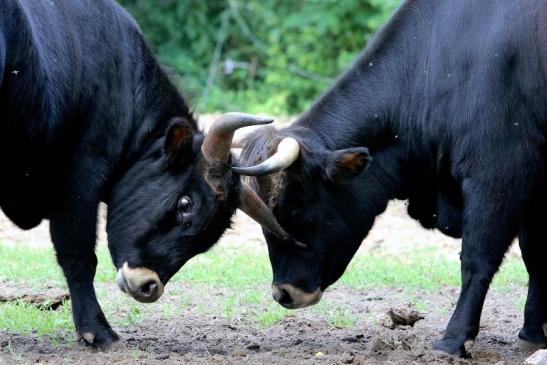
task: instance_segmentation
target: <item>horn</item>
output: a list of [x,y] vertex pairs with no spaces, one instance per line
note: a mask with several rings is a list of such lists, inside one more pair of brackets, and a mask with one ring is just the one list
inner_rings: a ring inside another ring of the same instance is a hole
[[226,163],[228,160],[233,137],[236,130],[240,128],[248,126],[261,125],[272,123],[274,119],[267,117],[262,117],[241,113],[226,113],[212,123],[206,136],[201,148],[203,155],[207,161],[218,163]]
[[262,200],[252,189],[246,182],[242,182],[242,188],[241,199],[239,209],[241,210],[251,218],[282,240],[286,241],[291,237],[280,225],[270,209],[266,205]]
[[232,170],[241,175],[250,176],[258,176],[272,174],[283,170],[287,168],[298,159],[300,151],[300,147],[298,143],[294,138],[286,137],[278,145],[276,153],[258,165],[247,167],[232,167]]
[[252,189],[247,183],[242,182],[242,191],[239,209],[280,239],[286,241],[299,248],[306,248],[306,245],[293,239],[281,226],[271,211],[257,194]]

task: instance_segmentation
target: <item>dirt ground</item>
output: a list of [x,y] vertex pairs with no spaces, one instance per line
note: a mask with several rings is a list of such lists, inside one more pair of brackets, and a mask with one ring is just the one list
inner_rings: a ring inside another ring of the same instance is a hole
[[[412,291],[412,296],[430,304],[424,318],[413,327],[397,327],[393,329],[386,326],[386,312],[391,308],[401,308],[407,305],[409,293],[401,289],[381,288],[363,292],[343,287],[338,287],[327,292],[330,303],[347,305],[359,320],[349,328],[337,328],[323,320],[318,320],[312,312],[287,317],[271,327],[263,328],[244,319],[229,320],[220,316],[205,315],[191,308],[185,311],[184,315],[166,319],[160,314],[139,320],[137,324],[116,329],[122,340],[123,348],[118,352],[94,353],[75,341],[75,334],[60,331],[51,337],[28,336],[0,331],[0,364],[21,362],[30,363],[73,364],[132,363],[237,364],[433,364],[439,363],[474,364],[520,364],[531,353],[515,350],[514,343],[523,319],[517,303],[525,294],[525,288],[517,287],[509,292],[490,291],[483,313],[481,331],[472,352],[474,358],[467,360],[444,357],[431,351],[431,342],[440,337],[452,311],[458,294],[458,288],[445,287],[436,293],[424,291]],[[360,251],[381,250],[387,252],[409,252],[421,245],[434,242],[446,248],[447,254],[457,257],[460,242],[446,237],[436,232],[422,229],[406,215],[404,203],[393,203],[378,221]],[[31,241],[34,245],[49,244],[47,223],[30,232],[21,232],[4,219],[0,220],[0,235],[5,245]],[[229,230],[219,244],[236,238],[247,244],[264,244],[258,226],[241,214],[237,214],[234,229]],[[197,296],[193,290],[182,283],[171,283],[178,286],[176,296],[166,293],[164,300],[176,302],[185,296]],[[217,292],[200,298],[206,303],[214,296],[225,294],[220,287]],[[108,291],[118,292],[114,284],[98,284]],[[518,250],[514,249],[511,254],[518,255]]]
[[159,317],[141,321],[136,325],[118,329],[124,348],[120,351],[105,353],[94,353],[81,344],[73,342],[74,334],[62,333],[51,339],[0,332],[0,346],[3,352],[2,363],[15,363],[19,360],[28,363],[72,364],[76,363],[95,364],[109,363],[130,364],[180,363],[189,364],[434,364],[442,363],[459,364],[494,364],[502,361],[506,364],[519,364],[531,353],[524,353],[512,348],[522,318],[515,310],[515,295],[492,293],[486,304],[481,331],[473,350],[473,360],[463,360],[446,357],[431,352],[431,342],[440,336],[457,294],[456,289],[444,289],[436,293],[418,293],[423,299],[436,303],[434,313],[426,313],[424,320],[417,322],[414,327],[398,327],[392,330],[384,324],[381,315],[392,307],[404,307],[406,303],[404,293],[393,290],[378,289],[365,293],[340,288],[328,293],[333,302],[350,302],[356,312],[370,314],[350,328],[337,328],[310,316],[286,317],[273,326],[263,329],[256,328],[245,321],[230,321],[214,316],[203,316],[188,310],[184,316],[166,321]]

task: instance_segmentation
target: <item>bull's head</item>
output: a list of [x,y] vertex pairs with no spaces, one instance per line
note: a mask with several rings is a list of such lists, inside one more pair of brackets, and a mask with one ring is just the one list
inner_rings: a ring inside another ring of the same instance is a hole
[[231,172],[232,159],[230,149],[235,130],[245,126],[267,124],[273,120],[237,113],[229,113],[214,122],[206,136],[196,130],[194,121],[183,118],[172,119],[166,133],[150,144],[143,155],[127,168],[114,186],[110,195],[107,224],[109,247],[113,261],[118,270],[117,282],[121,290],[142,302],[153,302],[162,295],[165,284],[190,258],[209,249],[219,238],[230,223],[231,216],[238,207],[282,239],[288,237],[265,205],[249,187],[240,183],[239,177]]
[[278,132],[272,128],[265,126],[247,138],[241,156],[243,165],[252,165],[262,161],[259,165],[243,168],[233,167],[238,174],[253,176],[252,186],[272,210],[282,227],[296,240],[303,243],[304,247],[291,244],[264,230],[273,272],[273,298],[286,308],[299,308],[314,304],[320,300],[323,290],[341,276],[373,222],[374,218],[371,195],[378,191],[373,179],[356,179],[370,160],[367,148],[354,148],[332,151],[327,149],[324,143],[306,129],[292,128]]

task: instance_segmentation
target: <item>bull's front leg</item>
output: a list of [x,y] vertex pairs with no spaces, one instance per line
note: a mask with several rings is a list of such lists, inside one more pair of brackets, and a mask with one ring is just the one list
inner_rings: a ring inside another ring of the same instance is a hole
[[79,181],[66,187],[64,194],[50,204],[50,227],[51,235],[57,255],[57,259],[66,278],[71,297],[73,319],[78,339],[85,341],[86,345],[103,350],[109,349],[114,345],[118,346],[119,337],[112,329],[105,317],[97,300],[93,284],[97,262],[97,258],[94,251],[96,238],[97,211],[99,202],[97,194],[77,190]]
[[529,275],[528,294],[525,307],[524,316],[524,324],[519,333],[519,347],[523,350],[529,350],[547,347],[547,340],[543,328],[547,318],[547,270],[544,264],[544,259],[547,253],[547,249],[545,245],[547,237],[543,232],[542,226],[545,221],[544,216],[539,209],[528,215],[528,219],[519,236],[519,243],[524,261]]
[[71,252],[62,248],[57,248],[57,258],[66,278],[71,297],[73,318],[77,334],[77,339],[85,342],[85,344],[102,350],[106,350],[112,347],[119,339],[118,335],[113,331],[105,317],[97,300],[93,284],[97,260],[93,251],[89,252]]
[[434,344],[433,349],[454,355],[466,357],[479,331],[480,318],[484,302],[491,280],[497,271],[512,240],[516,233],[516,221],[512,214],[514,206],[508,199],[500,199],[504,194],[487,184],[477,186],[469,182],[463,184],[466,204],[465,209],[461,258],[461,267],[462,285],[459,299],[454,312],[441,339]]

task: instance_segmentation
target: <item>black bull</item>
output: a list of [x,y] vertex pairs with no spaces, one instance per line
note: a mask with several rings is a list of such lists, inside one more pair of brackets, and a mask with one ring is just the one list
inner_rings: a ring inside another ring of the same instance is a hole
[[268,158],[279,142],[284,139],[286,148],[279,148],[275,158],[257,166],[236,170],[241,174],[258,175],[252,185],[273,210],[280,223],[294,238],[308,246],[304,249],[279,244],[276,238],[265,232],[274,274],[274,298],[286,307],[297,308],[318,302],[324,289],[340,277],[377,216],[383,212],[389,199],[409,199],[408,213],[428,228],[437,228],[447,234],[463,238],[461,257],[462,288],[456,308],[443,336],[433,348],[464,356],[477,335],[482,307],[489,285],[514,237],[518,236],[530,280],[523,327],[518,336],[524,343],[545,346],[547,342],[542,327],[547,320],[547,233],[542,229],[547,221],[546,141],[547,131],[547,4],[543,1],[443,1],[406,1],[347,72],[290,127],[277,131],[269,127],[257,131],[247,139],[242,155],[243,165],[253,165]]
[[227,114],[215,122],[206,137],[201,133],[189,108],[147,47],[137,26],[129,15],[112,0],[92,0],[48,1],[0,0],[0,163],[2,167],[0,182],[0,206],[7,216],[21,228],[29,229],[39,224],[42,219],[49,219],[52,240],[71,294],[74,323],[79,337],[96,347],[107,348],[119,338],[105,318],[96,298],[93,283],[97,261],[94,253],[98,205],[102,201],[108,204],[107,231],[112,260],[118,271],[118,286],[139,301],[150,302],[159,298],[167,281],[189,258],[210,248],[228,226],[233,213],[238,206],[281,237],[287,236],[261,201],[231,170],[230,146],[235,128],[268,123],[272,120],[235,113]]

